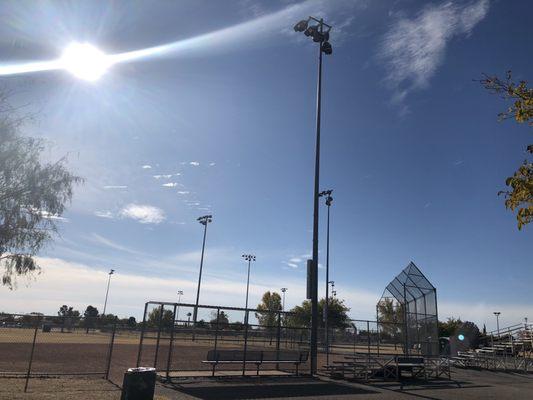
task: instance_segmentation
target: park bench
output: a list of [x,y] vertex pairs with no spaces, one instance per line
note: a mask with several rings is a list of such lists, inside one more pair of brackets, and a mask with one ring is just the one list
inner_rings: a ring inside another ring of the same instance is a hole
[[298,376],[298,369],[300,364],[307,362],[308,356],[308,351],[283,350],[275,351],[259,351],[251,350],[246,352],[239,350],[208,350],[207,359],[201,362],[203,363],[212,365],[212,377],[215,373],[216,366],[220,364],[255,364],[257,369],[257,375],[259,375],[259,369],[262,364],[294,364],[296,369],[296,373]]

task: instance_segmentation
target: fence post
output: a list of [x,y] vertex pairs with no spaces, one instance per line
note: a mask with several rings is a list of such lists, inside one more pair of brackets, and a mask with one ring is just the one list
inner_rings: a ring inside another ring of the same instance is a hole
[[[279,360],[280,343],[281,337],[281,314],[282,313],[278,312],[278,320],[277,329],[276,348],[276,359]],[[280,363],[276,364],[276,369],[279,370],[279,364]]]
[[166,371],[166,379],[168,382],[169,378],[169,374],[172,355],[172,353],[174,337],[175,324],[176,320],[177,305],[174,305],[173,316],[169,342],[169,346],[167,362]]
[[148,303],[145,303],[143,318],[142,324],[141,327],[141,332],[139,345],[137,361],[136,365],[137,369],[140,365],[141,360],[143,343],[145,330],[146,320],[146,315],[147,311]]
[[157,371],[157,365],[159,349],[161,332],[161,327],[163,318],[164,306],[162,303],[160,306],[160,310],[158,324],[158,329],[157,333],[156,346],[154,358],[154,367]]
[[113,350],[115,337],[117,321],[118,317],[115,317],[113,325],[112,333],[109,347],[107,361],[106,366],[105,379],[109,381],[109,375],[110,369]]
[[245,323],[244,342],[243,362],[242,371],[242,376],[245,376],[246,366],[247,345],[248,335],[248,328],[249,322],[248,317],[249,319],[249,313],[247,309],[245,311]]
[[368,319],[367,322],[367,352],[369,356],[370,354],[370,346],[371,342],[370,333],[370,325]]
[[36,339],[39,326],[40,318],[41,318],[40,316],[36,317],[36,321],[33,339],[32,345],[29,362],[28,363],[28,369],[27,371],[25,384],[24,391],[26,394],[28,386],[31,372],[31,370],[35,346]]
[[377,331],[377,354],[379,357],[380,353],[380,325],[379,321],[376,321]]

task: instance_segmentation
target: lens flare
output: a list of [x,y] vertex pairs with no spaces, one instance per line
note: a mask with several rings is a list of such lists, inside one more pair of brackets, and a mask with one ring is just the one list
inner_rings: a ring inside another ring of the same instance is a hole
[[82,43],[74,42],[67,47],[60,58],[60,63],[63,68],[78,78],[90,81],[94,81],[100,78],[108,69],[112,64],[108,56],[94,46],[88,43]]

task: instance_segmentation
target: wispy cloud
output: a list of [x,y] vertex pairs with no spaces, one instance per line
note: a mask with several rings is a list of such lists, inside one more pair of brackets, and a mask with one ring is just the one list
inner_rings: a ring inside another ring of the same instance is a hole
[[215,162],[211,162],[210,164],[209,162],[209,166],[211,166],[211,167],[216,165],[216,163]]
[[159,208],[153,206],[147,205],[129,204],[119,212],[122,217],[129,218],[136,220],[141,223],[146,224],[158,224],[165,220],[165,215],[163,211]]
[[164,187],[168,187],[170,188],[177,187],[179,184],[175,182],[171,182],[167,183],[161,185]]
[[140,168],[145,169],[150,169],[153,167],[150,165],[144,165]]
[[159,180],[160,179],[168,179],[172,177],[174,175],[170,174],[160,174],[158,175],[153,175],[154,178]]
[[128,187],[129,186],[121,185],[107,185],[102,187],[105,189],[127,189]]
[[199,162],[195,161],[191,161],[189,164],[192,166],[199,166],[200,164]]
[[188,191],[178,191],[177,193],[181,195],[191,194],[190,193],[189,191]]
[[110,211],[96,211],[95,210],[94,215],[101,218],[113,219],[114,217],[113,213]]
[[465,3],[461,3],[449,1],[444,3],[428,5],[412,18],[401,17],[396,20],[385,35],[379,53],[379,57],[385,64],[387,71],[386,82],[394,91],[393,102],[401,102],[411,91],[426,88],[436,71],[443,61],[447,44],[452,38],[462,35],[468,35],[477,24],[487,15],[489,8],[489,0],[477,0]]
[[96,233],[91,233],[93,234],[88,237],[88,239],[95,243],[97,243],[101,245],[103,245],[112,249],[137,255],[144,254],[142,253],[137,251],[129,248],[125,246],[119,244]]

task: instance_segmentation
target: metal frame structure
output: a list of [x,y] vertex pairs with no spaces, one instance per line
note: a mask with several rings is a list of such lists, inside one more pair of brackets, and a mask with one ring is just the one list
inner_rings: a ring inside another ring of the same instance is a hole
[[389,301],[394,309],[392,318],[393,322],[403,322],[403,327],[400,333],[403,339],[405,356],[414,353],[426,356],[439,356],[437,295],[436,289],[414,263],[410,262],[407,267],[398,274],[386,287],[376,307],[377,321],[386,322],[392,322],[391,315],[385,315],[382,311]]

